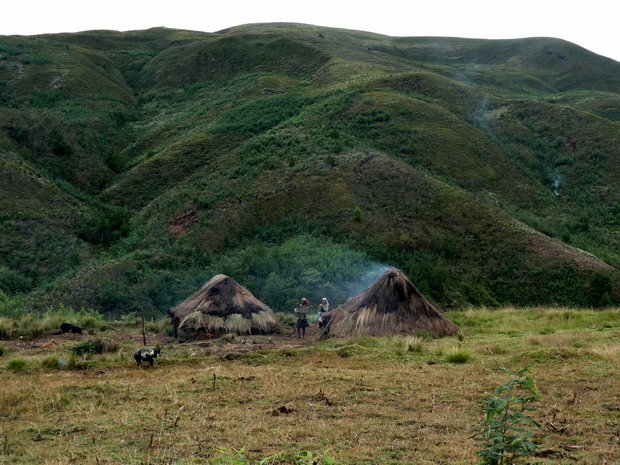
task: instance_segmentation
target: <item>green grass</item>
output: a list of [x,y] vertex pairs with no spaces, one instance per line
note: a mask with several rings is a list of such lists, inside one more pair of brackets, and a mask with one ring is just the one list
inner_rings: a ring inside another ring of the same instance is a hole
[[28,364],[25,360],[20,358],[16,358],[9,361],[6,366],[7,369],[14,372],[20,372],[24,370],[25,370],[28,365]]
[[464,364],[469,362],[472,358],[472,354],[468,351],[461,348],[455,347],[446,353],[446,361],[450,363],[459,364]]

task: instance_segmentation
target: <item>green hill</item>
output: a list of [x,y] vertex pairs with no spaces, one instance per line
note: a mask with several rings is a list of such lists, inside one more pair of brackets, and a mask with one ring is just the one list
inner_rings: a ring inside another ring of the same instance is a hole
[[37,36],[0,36],[0,299],[4,314],[67,306],[125,315],[143,306],[152,316],[165,312],[216,273],[229,274],[276,310],[287,311],[302,295],[314,302],[326,295],[334,307],[369,284],[386,265],[402,268],[422,292],[444,306],[458,308],[470,305],[563,305],[600,307],[620,304],[620,143],[620,64],[559,39],[480,40],[451,38],[402,38],[298,24],[249,24],[211,34],[162,28],[128,32],[97,31]]

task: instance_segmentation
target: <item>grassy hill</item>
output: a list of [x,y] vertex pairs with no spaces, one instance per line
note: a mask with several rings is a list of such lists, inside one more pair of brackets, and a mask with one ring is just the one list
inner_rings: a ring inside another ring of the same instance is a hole
[[548,304],[601,307],[620,304],[619,246],[620,208],[620,64],[559,39],[480,40],[449,38],[403,38],[299,24],[249,24],[210,34],[161,28],[128,32],[97,31],[69,34],[0,37],[0,293],[4,314],[65,306],[91,308],[104,313],[127,314],[142,306],[155,316],[181,301],[215,273],[229,274],[273,308],[285,311],[304,295],[314,302],[326,295],[335,306],[370,283],[385,266],[401,267],[424,294],[446,307]]

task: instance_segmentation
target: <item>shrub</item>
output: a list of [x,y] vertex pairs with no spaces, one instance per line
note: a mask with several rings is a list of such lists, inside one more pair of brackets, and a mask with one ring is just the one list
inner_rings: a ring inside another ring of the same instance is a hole
[[58,357],[54,355],[48,355],[41,359],[40,363],[42,367],[47,368],[57,368],[59,365],[59,357]]
[[411,338],[408,338],[406,342],[408,352],[421,353],[422,353],[424,349],[423,344],[423,340],[420,338],[415,337]]
[[[477,402],[482,405],[485,416],[471,437],[482,447],[475,455],[483,458],[483,463],[493,465],[511,465],[518,457],[530,456],[539,447],[530,441],[531,431],[526,431],[526,427],[532,426],[541,427],[540,423],[527,413],[538,410],[530,407],[531,403],[540,398],[537,387],[531,377],[525,375],[529,365],[515,373],[505,368],[500,368],[510,375],[510,379],[506,384],[496,387],[493,394],[489,394],[487,400]],[[524,393],[519,395],[518,391]]]
[[98,337],[93,339],[94,340],[80,342],[70,349],[78,356],[90,353],[94,354],[113,353],[119,351],[119,345],[117,341],[111,338]]
[[354,209],[353,213],[354,215],[354,220],[358,222],[360,222],[362,219],[362,212],[360,207],[358,206],[357,205]]
[[7,367],[10,370],[15,372],[24,370],[27,366],[27,362],[23,359],[13,359],[8,362]]
[[93,315],[89,315],[82,318],[81,318],[80,322],[80,326],[87,330],[88,334],[93,334],[99,323],[99,319]]
[[154,333],[167,332],[169,328],[172,329],[169,318],[161,318],[154,321],[148,322],[144,325],[147,332]]
[[57,329],[59,329],[61,324],[66,321],[61,315],[57,315],[45,314],[42,319],[42,325],[46,331]]
[[230,133],[250,135],[264,132],[287,119],[296,115],[302,110],[303,106],[309,104],[313,100],[294,93],[260,98],[222,112],[219,123],[210,128],[213,133]]
[[72,370],[80,370],[88,368],[88,363],[77,358],[75,354],[72,354],[68,361],[60,360],[59,361],[60,364],[64,366],[64,368]]
[[116,353],[119,349],[119,345],[117,341],[111,338],[98,337],[89,342],[93,352],[98,354],[109,353]]
[[450,363],[463,364],[468,362],[472,357],[471,353],[463,349],[455,348],[449,352],[446,356],[446,361]]
[[14,320],[9,318],[0,318],[0,339],[9,339],[13,338],[16,331],[16,324]]
[[20,320],[18,324],[20,328],[19,332],[21,336],[30,338],[34,338],[42,336],[45,334],[45,328],[42,321],[38,319],[32,315],[27,315]]
[[294,315],[280,312],[279,312],[275,315],[277,315],[278,319],[282,325],[283,326],[287,326],[294,327],[296,323],[296,319]]
[[77,344],[70,349],[74,354],[80,356],[89,353],[94,353],[95,351],[91,341],[84,341]]
[[29,291],[32,285],[32,280],[24,276],[20,273],[11,269],[4,265],[0,265],[0,290],[6,295],[13,295]]

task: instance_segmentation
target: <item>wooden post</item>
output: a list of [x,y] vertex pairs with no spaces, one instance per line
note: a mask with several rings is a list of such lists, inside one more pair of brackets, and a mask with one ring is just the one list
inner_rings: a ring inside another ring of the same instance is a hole
[[141,313],[142,330],[143,342],[144,346],[146,346],[146,334],[145,329],[144,314],[144,310],[143,306],[140,307]]

